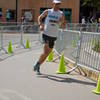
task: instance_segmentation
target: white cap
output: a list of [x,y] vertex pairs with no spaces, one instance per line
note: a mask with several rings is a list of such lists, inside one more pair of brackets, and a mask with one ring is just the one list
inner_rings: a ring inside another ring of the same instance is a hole
[[58,4],[56,3],[61,3],[61,0],[53,0],[53,3]]

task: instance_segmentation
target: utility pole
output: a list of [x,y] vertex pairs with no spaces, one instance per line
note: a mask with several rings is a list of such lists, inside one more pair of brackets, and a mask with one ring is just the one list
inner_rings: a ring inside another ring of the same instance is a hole
[[17,18],[18,12],[18,0],[16,0],[16,17],[15,21],[17,22]]

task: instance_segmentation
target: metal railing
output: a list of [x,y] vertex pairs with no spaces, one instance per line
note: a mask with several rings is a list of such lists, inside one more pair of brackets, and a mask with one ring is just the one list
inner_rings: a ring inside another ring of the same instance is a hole
[[[66,59],[76,64],[74,69],[78,67],[76,66],[79,65],[85,66],[93,70],[100,71],[100,53],[98,52],[97,51],[97,46],[100,44],[96,45],[98,44],[100,40],[99,41],[100,32],[99,34],[100,29],[100,25],[98,23],[98,30],[97,32],[97,27],[95,27],[91,25],[92,28],[90,30],[90,26],[87,25],[87,26],[86,30],[82,30],[85,28],[80,24],[66,24],[67,26],[65,31],[63,31],[59,30],[58,37],[55,48],[58,54],[61,55],[61,54],[64,50],[65,59]],[[39,33],[38,26],[35,24],[30,24],[14,23],[14,24],[12,23],[8,25],[8,23],[0,23],[0,51],[2,50],[6,52],[5,46],[6,48],[8,45],[8,43],[10,40],[13,45],[18,44],[24,47],[25,49],[25,44],[26,38],[29,38],[30,43],[36,41],[42,41],[40,35],[37,33]],[[92,31],[96,30],[96,32],[87,32],[90,31],[88,30]],[[72,68],[71,72],[73,70]],[[88,31],[86,31],[87,29]]]
[[99,47],[100,47],[100,33],[98,32],[90,32],[80,31],[82,30],[78,31],[70,30],[66,30],[64,31],[59,31],[58,38],[56,44],[56,48],[55,48],[58,54],[61,55],[62,52],[64,52],[65,58],[69,61],[73,62],[75,65],[76,66],[72,69],[68,71],[68,73],[72,71],[77,68],[78,68],[78,64],[79,65],[82,67],[87,67],[92,70],[100,71],[100,51],[98,52],[94,49],[98,47],[97,46],[99,46],[98,48],[100,49]]
[[[39,34],[38,27],[37,25],[31,25],[27,24],[29,25],[24,25],[20,23],[9,23],[9,26],[8,23],[0,23],[0,51],[3,51],[1,50],[5,51],[6,54],[7,52],[7,47],[10,40],[12,44],[12,45],[16,45],[17,44],[19,46],[21,46],[25,48],[25,45],[26,39],[30,39],[29,40],[30,43],[38,40],[39,35],[38,32]],[[28,29],[25,29],[26,28]]]
[[80,52],[81,38],[81,32],[79,31],[68,30],[62,31],[60,29],[58,36],[55,49],[56,49],[57,52],[60,56],[62,52],[64,52],[65,58],[66,59],[71,62],[75,64],[75,67],[67,72],[68,73],[72,71],[78,67],[77,65],[79,61]]
[[80,29],[81,27],[82,31],[93,32],[100,32],[100,24],[99,23],[95,23],[91,24],[92,23],[87,23],[83,25],[80,23],[70,23],[66,24],[66,29],[69,30],[73,30],[77,31],[75,30],[80,31]]
[[99,36],[100,38],[100,33],[92,32],[82,32],[82,38],[80,50],[79,63],[89,67],[89,68],[94,69],[100,71],[100,50],[99,52],[100,47],[100,43],[99,40],[100,42]]

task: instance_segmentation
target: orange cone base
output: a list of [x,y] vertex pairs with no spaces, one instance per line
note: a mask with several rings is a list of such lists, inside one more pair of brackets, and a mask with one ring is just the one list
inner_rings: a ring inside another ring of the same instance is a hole
[[56,71],[57,74],[66,74],[66,72],[64,72]]
[[100,91],[94,90],[91,91],[94,93],[100,95]]

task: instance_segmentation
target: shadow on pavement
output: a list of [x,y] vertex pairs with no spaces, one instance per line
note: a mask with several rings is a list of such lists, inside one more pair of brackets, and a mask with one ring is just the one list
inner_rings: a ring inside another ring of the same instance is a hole
[[96,85],[96,83],[94,82],[89,82],[76,79],[70,78],[66,78],[58,76],[45,74],[41,74],[41,75],[37,77],[42,78],[46,78],[53,81],[60,82],[74,83],[82,84],[87,85],[97,86]]
[[0,55],[0,62],[10,57],[12,57],[16,55],[25,54],[23,53],[29,52],[33,50],[37,50],[41,48],[41,45],[36,45],[38,46],[32,46],[28,49],[22,48],[17,48],[12,54],[2,53]]

